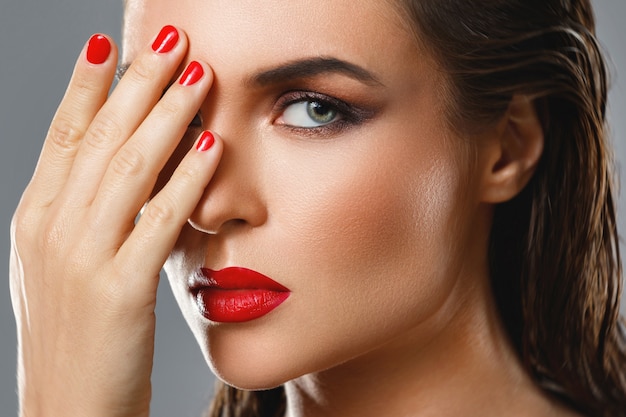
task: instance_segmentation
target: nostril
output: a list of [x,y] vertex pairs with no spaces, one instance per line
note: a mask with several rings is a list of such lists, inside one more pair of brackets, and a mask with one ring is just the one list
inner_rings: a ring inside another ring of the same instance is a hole
[[212,227],[208,225],[204,226],[198,222],[191,219],[188,220],[188,223],[195,229],[199,231],[204,233],[213,235],[222,234],[226,232],[231,232],[240,229],[246,228],[251,226],[245,219],[230,219],[222,223]]
[[245,228],[250,226],[249,222],[243,219],[236,218],[234,219],[230,219],[222,224],[219,228],[217,232],[218,233],[222,233],[228,231],[233,231],[233,230]]

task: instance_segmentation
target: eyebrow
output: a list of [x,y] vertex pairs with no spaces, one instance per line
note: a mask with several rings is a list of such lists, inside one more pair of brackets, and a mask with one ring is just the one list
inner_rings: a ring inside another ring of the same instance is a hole
[[249,85],[265,86],[273,84],[277,84],[296,79],[303,79],[331,73],[336,73],[344,75],[369,85],[375,85],[379,86],[383,85],[378,78],[364,68],[352,63],[332,57],[315,57],[288,62],[285,64],[256,73],[246,79],[244,84]]
[[[273,84],[277,84],[296,79],[304,79],[330,73],[335,73],[342,74],[369,85],[383,86],[382,82],[370,72],[355,64],[346,61],[331,57],[316,57],[292,61],[279,66],[258,72],[246,78],[244,84],[250,86],[265,86]],[[118,66],[116,72],[116,77],[119,81],[127,71],[130,65],[129,63],[125,63]]]

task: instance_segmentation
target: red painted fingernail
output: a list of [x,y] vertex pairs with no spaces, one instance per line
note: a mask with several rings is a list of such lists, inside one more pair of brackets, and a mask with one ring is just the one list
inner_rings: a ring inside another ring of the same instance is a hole
[[192,61],[187,67],[183,74],[181,76],[179,83],[184,86],[189,86],[194,84],[201,79],[204,74],[204,71],[201,64],[196,61]]
[[196,149],[201,152],[207,151],[207,150],[211,148],[214,143],[214,137],[212,133],[208,131],[204,131],[201,136],[196,146]]
[[174,48],[177,43],[179,39],[179,34],[176,28],[170,25],[168,25],[163,27],[153,43],[152,48],[155,52],[160,53],[166,53],[170,51]]
[[89,39],[86,55],[88,62],[95,64],[100,64],[104,63],[107,59],[111,51],[111,45],[109,40],[104,36],[100,34],[95,34]]

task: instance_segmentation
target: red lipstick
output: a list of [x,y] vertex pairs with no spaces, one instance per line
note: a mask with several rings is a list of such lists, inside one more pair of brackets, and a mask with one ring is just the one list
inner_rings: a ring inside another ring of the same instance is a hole
[[271,312],[289,297],[291,291],[265,275],[249,269],[240,267],[230,267],[217,271],[206,268],[200,270],[201,274],[198,281],[192,287],[192,291],[201,314],[208,319],[215,322],[233,323],[250,321],[261,317]]

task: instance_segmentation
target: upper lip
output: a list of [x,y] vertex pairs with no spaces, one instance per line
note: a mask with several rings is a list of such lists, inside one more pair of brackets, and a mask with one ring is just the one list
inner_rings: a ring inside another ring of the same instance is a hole
[[268,277],[256,271],[243,267],[228,267],[217,271],[207,268],[201,268],[199,272],[194,278],[191,284],[191,290],[196,291],[205,288],[228,290],[260,289],[281,292],[288,292],[289,289]]

